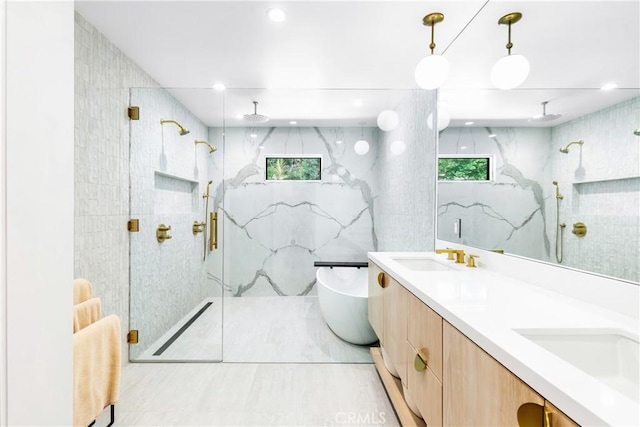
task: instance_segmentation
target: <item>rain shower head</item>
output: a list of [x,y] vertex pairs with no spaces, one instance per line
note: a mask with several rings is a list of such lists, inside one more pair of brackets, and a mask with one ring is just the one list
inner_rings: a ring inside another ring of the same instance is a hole
[[538,115],[535,116],[528,120],[531,122],[546,122],[550,121],[555,120],[561,117],[561,115],[559,114],[546,114],[546,105],[547,105],[549,101],[545,101],[541,103],[542,105],[542,114]]
[[257,107],[258,103],[257,101],[253,101],[254,107],[254,113],[252,114],[246,114],[243,116],[244,120],[255,124],[264,123],[268,121],[269,121],[269,117],[262,115],[257,113]]
[[559,149],[560,152],[565,154],[569,152],[569,147],[574,144],[577,144],[581,146],[585,143],[584,142],[583,140],[579,140],[577,141],[571,142],[565,146]]
[[160,121],[161,125],[167,123],[172,123],[178,126],[179,128],[179,134],[182,136],[187,134],[191,132],[186,128],[184,127],[176,121],[175,120],[161,119]]

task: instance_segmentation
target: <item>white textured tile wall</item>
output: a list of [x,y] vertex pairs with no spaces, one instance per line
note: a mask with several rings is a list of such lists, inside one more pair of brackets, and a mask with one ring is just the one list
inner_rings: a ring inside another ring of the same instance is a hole
[[[633,281],[640,282],[640,138],[632,133],[638,126],[640,115],[640,96],[552,128],[552,151],[558,154],[553,157],[553,177],[559,181],[565,197],[561,204],[561,218],[567,225],[564,235],[564,265]],[[581,222],[587,226],[587,235],[579,238],[571,232],[573,224]],[[566,154],[558,153],[559,148],[578,140],[584,140],[584,146],[572,145]]]
[[[400,118],[398,128],[388,132],[381,132],[379,158],[375,168],[375,178],[376,197],[374,207],[375,226],[378,236],[378,251],[424,251],[433,250],[435,237],[436,169],[436,133],[429,125],[428,116],[435,110],[436,100],[435,91],[408,91],[406,97],[395,109]],[[404,141],[406,148],[402,154],[392,154],[390,145],[395,141]]]
[[129,121],[127,114],[130,87],[157,86],[153,79],[127,57],[80,15],[75,13],[75,233],[74,277],[85,277],[93,283],[95,295],[102,299],[104,314],[118,314],[122,323],[123,361],[128,361],[128,348],[126,339],[129,323],[129,234],[126,227],[129,216]]
[[[192,234],[193,221],[205,221],[204,195],[209,178],[209,157],[220,156],[218,152],[211,154],[204,144],[195,144],[196,140],[208,140],[209,129],[163,88],[131,88],[131,103],[140,107],[140,120],[131,122],[130,144],[131,148],[130,174],[131,178],[131,216],[140,219],[140,232],[130,235],[130,328],[139,330],[139,344],[130,348],[131,359],[135,360],[181,319],[209,297],[215,295],[219,286],[213,281],[207,280],[207,261],[203,259],[205,233]],[[172,228],[168,233],[172,238],[161,243],[156,239],[156,230],[161,223]],[[161,119],[175,120],[191,132],[180,136],[178,126],[172,123],[160,124]],[[210,355],[213,361],[221,355]]]

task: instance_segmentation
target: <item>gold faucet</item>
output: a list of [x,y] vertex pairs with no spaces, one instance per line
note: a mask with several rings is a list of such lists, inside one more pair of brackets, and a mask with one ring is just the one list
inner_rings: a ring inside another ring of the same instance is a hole
[[448,255],[448,259],[453,261],[453,257],[454,253],[456,255],[455,262],[460,264],[464,263],[465,255],[464,250],[459,249],[436,249],[435,252],[437,254],[447,253]]

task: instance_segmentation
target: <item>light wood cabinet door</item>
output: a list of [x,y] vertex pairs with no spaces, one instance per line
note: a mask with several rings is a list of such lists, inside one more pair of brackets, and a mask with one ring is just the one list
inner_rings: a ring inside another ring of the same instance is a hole
[[445,321],[443,325],[443,361],[444,365],[443,380],[443,420],[445,426],[518,426],[518,411],[523,404],[533,403],[544,407],[544,399],[455,328]]
[[384,288],[382,286],[386,285],[383,279],[379,284],[379,275],[382,274],[384,278],[389,277],[374,263],[369,260],[368,267],[368,320],[381,343],[384,345],[384,330],[383,317],[384,319],[383,292]]
[[420,366],[417,370],[414,362],[417,350],[407,341],[407,376],[408,390],[410,397],[417,407],[427,426],[443,426],[443,386],[429,366],[423,368]]
[[391,361],[398,373],[403,384],[406,386],[406,361],[407,319],[407,305],[409,292],[395,280],[388,276],[388,285],[384,289],[383,303],[384,305],[384,335],[385,339],[384,346]]
[[544,426],[547,427],[578,427],[580,426],[558,409],[554,405],[547,401],[545,401],[545,416],[546,418]]
[[434,311],[412,294],[409,294],[408,301],[408,312],[407,339],[414,349],[419,350],[425,356],[427,364],[431,369],[440,382],[442,382],[442,318]]

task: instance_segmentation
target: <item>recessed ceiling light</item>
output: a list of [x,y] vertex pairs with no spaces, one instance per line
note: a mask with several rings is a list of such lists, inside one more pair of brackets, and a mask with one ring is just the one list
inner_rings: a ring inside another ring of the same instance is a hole
[[336,140],[336,144],[341,144],[344,142],[341,140]]
[[488,137],[490,138],[494,138],[498,135],[494,134],[489,134]]
[[475,123],[472,121],[468,121],[464,123],[466,124],[464,125],[470,126],[468,125],[472,125]]
[[461,146],[460,148],[461,150],[465,150],[469,148],[466,146]]
[[358,107],[362,107],[363,105],[363,104],[362,100],[358,99],[357,99],[353,101],[353,106]]
[[286,13],[284,10],[277,8],[272,8],[267,11],[267,15],[269,19],[273,22],[282,22],[286,20]]
[[615,89],[619,86],[615,83],[605,83],[601,88],[601,90],[610,90]]
[[259,147],[260,150],[263,150],[264,148],[263,144],[262,146],[261,144]]
[[291,125],[296,125],[297,123],[297,121],[293,120],[289,122]]
[[257,136],[257,134],[253,133],[251,134],[250,135],[251,138],[256,138]]
[[213,84],[212,88],[217,91],[222,91],[226,89],[226,87],[223,83],[217,82]]

